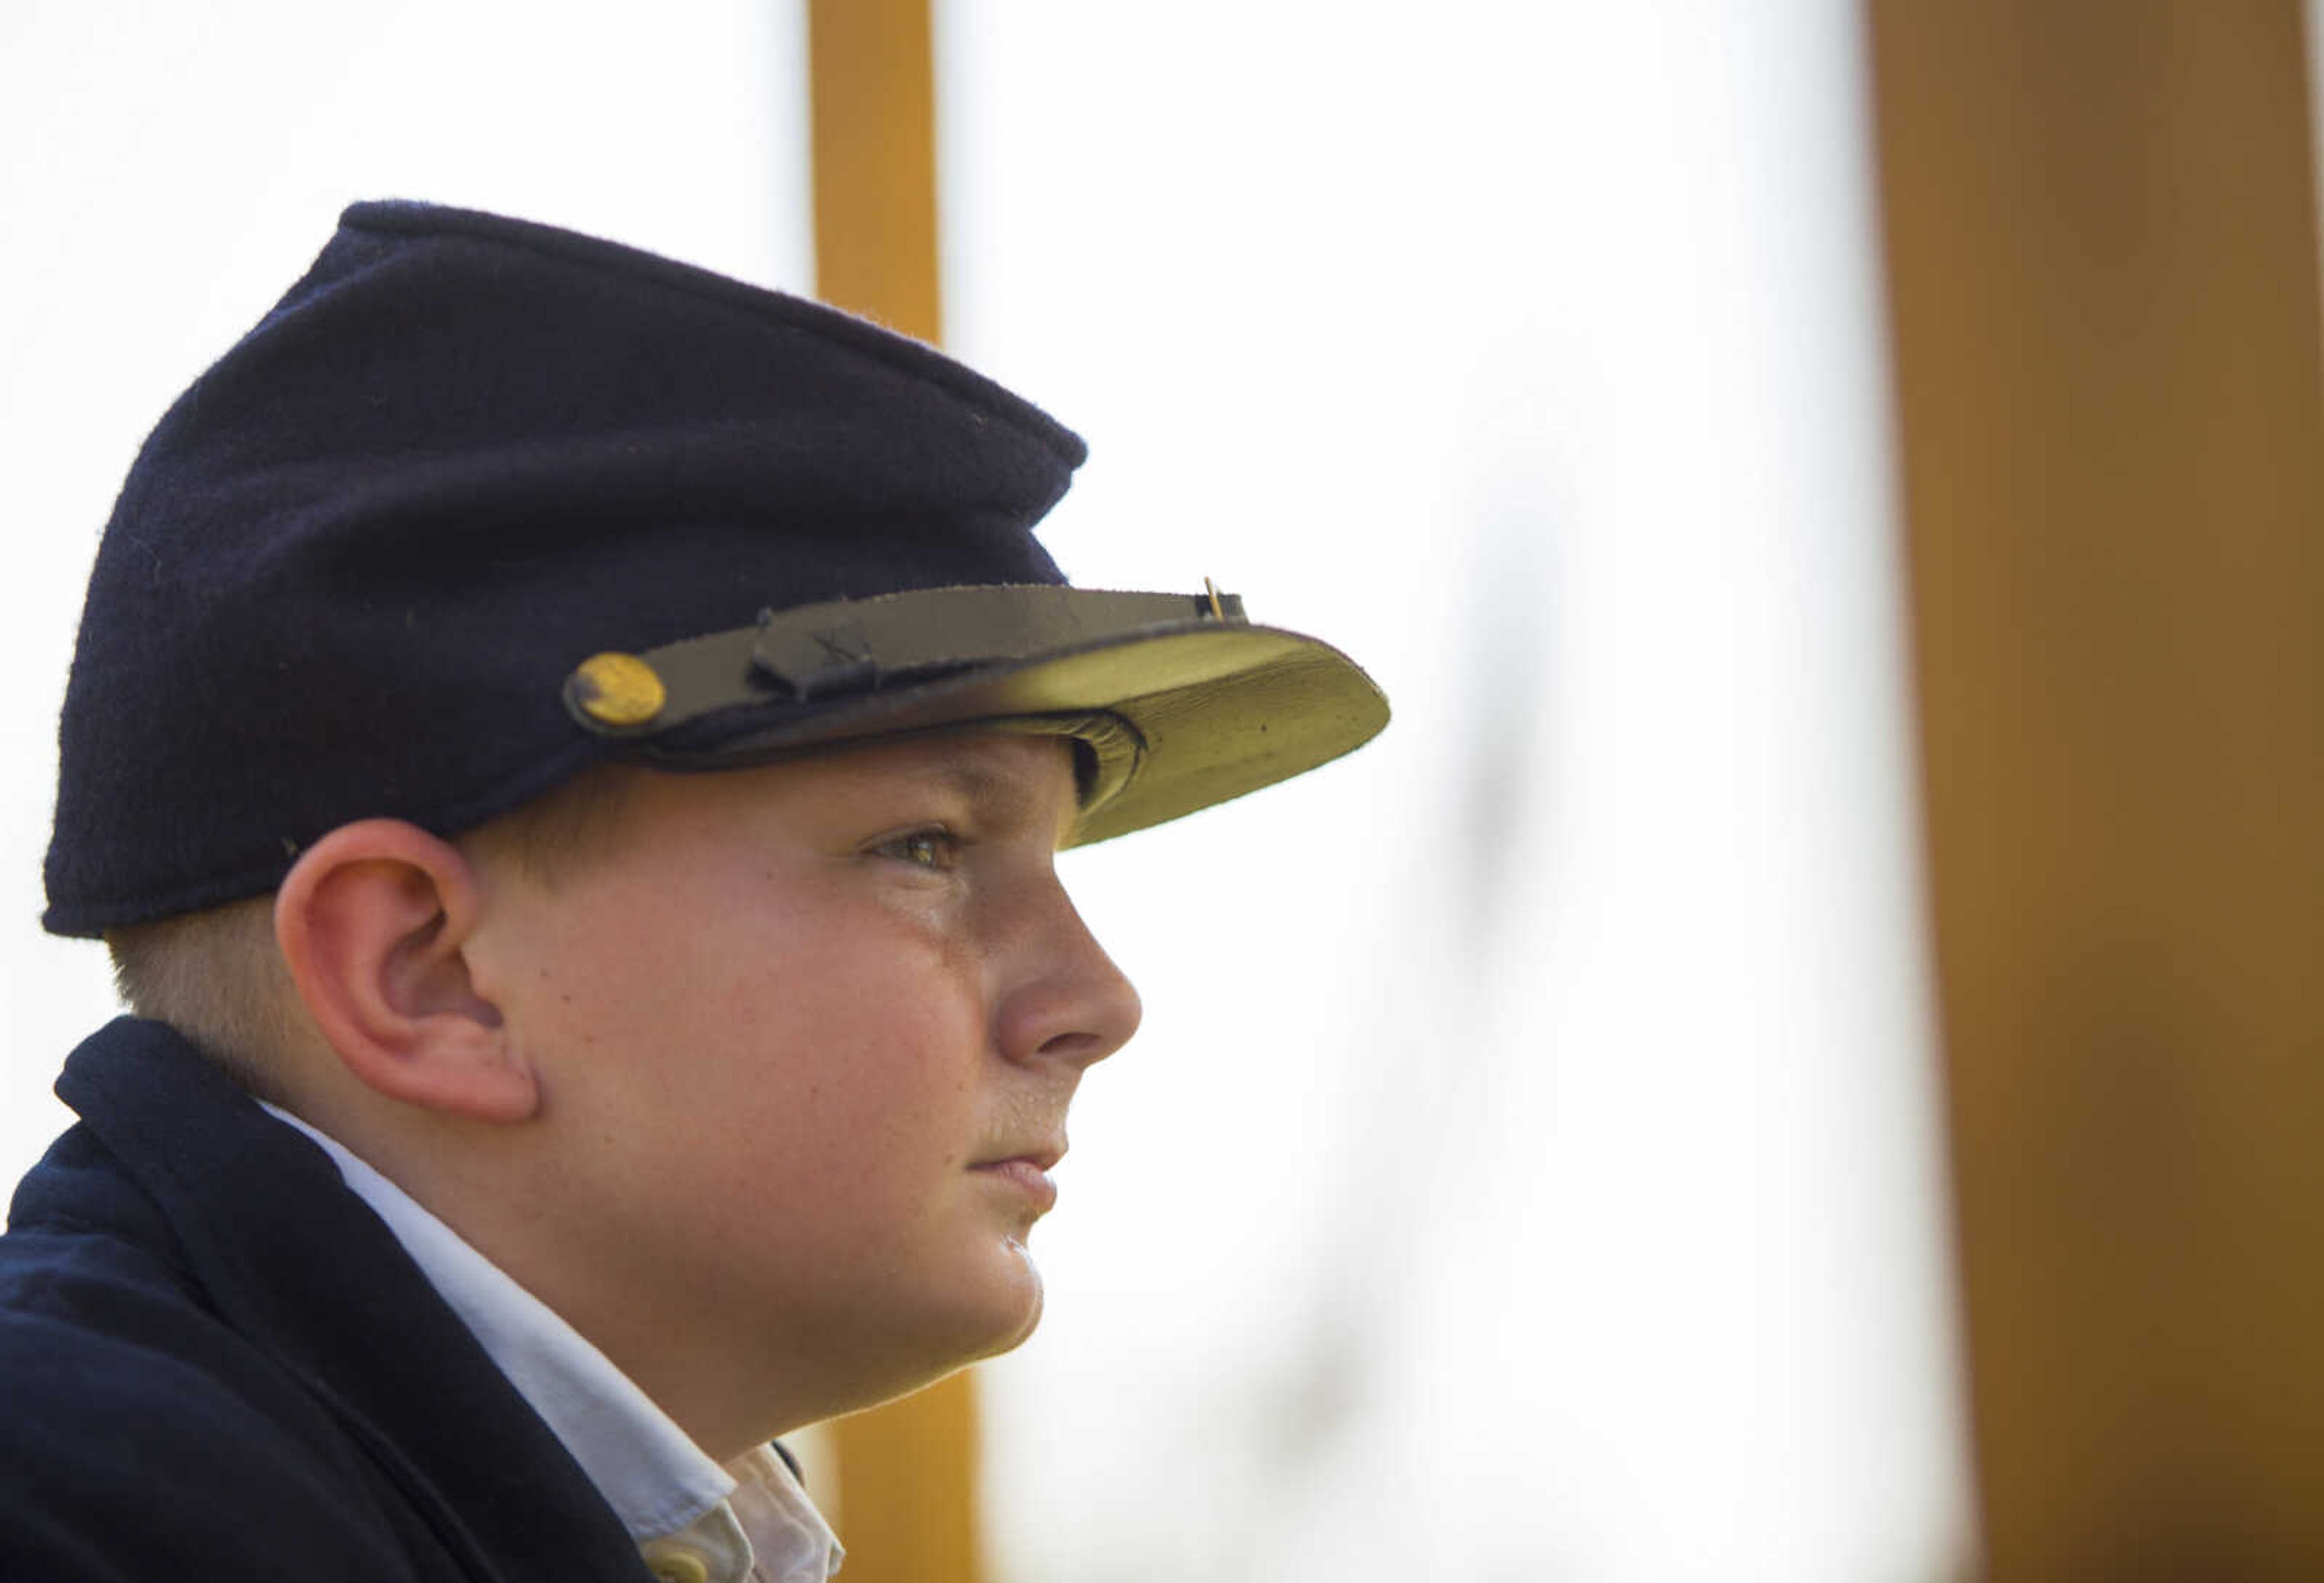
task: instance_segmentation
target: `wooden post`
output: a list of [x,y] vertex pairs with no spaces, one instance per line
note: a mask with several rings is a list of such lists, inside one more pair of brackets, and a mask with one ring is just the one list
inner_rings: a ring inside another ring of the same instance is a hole
[[[823,299],[933,344],[941,339],[932,47],[928,0],[811,0],[808,8],[812,157],[817,293]],[[831,1424],[848,1583],[977,1583],[982,1574],[977,1513],[977,1414],[973,1375],[963,1373],[919,1394]]]
[[813,195],[817,290],[820,299],[935,345],[942,339],[932,43],[928,0],[808,0]]
[[1992,1580],[2324,1578],[2324,466],[2314,193],[2298,0],[1872,0],[1868,9],[1920,709],[1926,822],[1975,1442],[1987,1570]]

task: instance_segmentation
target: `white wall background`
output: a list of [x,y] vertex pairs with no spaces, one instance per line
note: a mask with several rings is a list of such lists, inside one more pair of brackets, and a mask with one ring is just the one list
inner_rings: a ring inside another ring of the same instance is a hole
[[[1340,641],[1380,676],[1399,716],[1379,744],[1305,781],[1069,861],[1085,910],[1148,995],[1147,1031],[1085,1089],[1061,1208],[1039,1238],[1051,1320],[1024,1352],[988,1370],[991,1507],[1000,1576],[1022,1583],[1181,1578],[1936,1579],[1957,1566],[1966,1532],[1921,971],[1862,69],[1851,5],[1817,3],[1068,5],[1055,0],[948,0],[938,15],[953,347],[1089,434],[1095,456],[1046,537],[1081,581],[1241,591],[1255,615]],[[42,1094],[64,1048],[111,1009],[98,952],[34,930],[63,665],[94,537],[137,441],[171,397],[294,278],[351,197],[429,196],[579,225],[777,285],[808,280],[797,6],[550,5],[185,7],[18,0],[0,19],[0,504],[20,555],[0,594],[16,698],[0,764],[0,992],[12,1036],[0,1074],[0,1172],[22,1169],[61,1118]]]

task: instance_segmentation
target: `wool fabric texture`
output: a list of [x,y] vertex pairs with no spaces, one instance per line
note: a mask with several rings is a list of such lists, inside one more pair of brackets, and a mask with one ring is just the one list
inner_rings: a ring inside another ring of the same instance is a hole
[[751,624],[761,610],[953,584],[1063,583],[1032,532],[1085,456],[1081,440],[1033,406],[930,348],[825,307],[550,226],[430,205],[355,204],[305,277],[168,410],[133,465],[97,552],[62,713],[57,820],[45,866],[49,930],[83,936],[271,890],[308,841],[354,818],[391,815],[448,835],[515,807],[610,752],[561,706],[560,684],[582,658]]

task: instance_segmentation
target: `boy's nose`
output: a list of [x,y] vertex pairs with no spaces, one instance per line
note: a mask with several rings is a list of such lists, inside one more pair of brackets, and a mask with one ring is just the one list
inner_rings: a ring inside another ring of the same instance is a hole
[[1047,934],[1040,969],[1020,984],[1001,1008],[999,1038],[1003,1054],[1015,1062],[1049,1061],[1084,1068],[1114,1053],[1135,1035],[1143,1012],[1134,986],[1111,961],[1060,889],[1055,898],[1056,915]]

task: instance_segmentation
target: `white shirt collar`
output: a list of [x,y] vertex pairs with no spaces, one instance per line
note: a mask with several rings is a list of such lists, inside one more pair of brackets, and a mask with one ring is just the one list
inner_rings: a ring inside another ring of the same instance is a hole
[[419,1203],[344,1146],[299,1118],[262,1100],[269,1113],[309,1137],[333,1159],[347,1186],[379,1215],[441,1296],[581,1467],[659,1573],[711,1583],[822,1583],[837,1570],[844,1551],[782,1459],[762,1447],[721,1468],[586,1338]]

